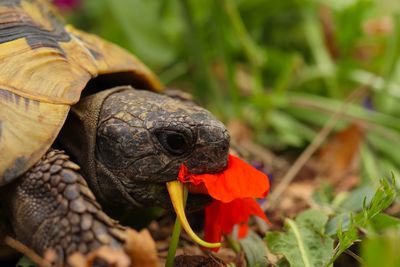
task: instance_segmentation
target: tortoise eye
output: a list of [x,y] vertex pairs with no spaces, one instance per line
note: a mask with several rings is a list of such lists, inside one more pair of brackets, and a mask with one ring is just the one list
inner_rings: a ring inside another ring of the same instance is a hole
[[190,148],[191,147],[189,142],[185,135],[181,133],[168,130],[170,131],[161,131],[157,133],[157,137],[160,143],[163,147],[166,150],[170,153],[175,156],[179,156],[185,154]]

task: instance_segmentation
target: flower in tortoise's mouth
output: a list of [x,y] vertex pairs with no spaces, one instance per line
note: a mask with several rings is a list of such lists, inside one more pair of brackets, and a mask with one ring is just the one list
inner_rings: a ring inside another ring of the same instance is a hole
[[[219,248],[222,235],[232,232],[234,225],[240,225],[239,238],[245,236],[247,232],[247,223],[251,215],[255,215],[263,219],[268,222],[268,220],[254,198],[264,198],[268,193],[270,187],[268,177],[263,173],[233,155],[229,155],[228,164],[225,170],[216,174],[190,174],[186,166],[182,165],[178,176],[178,180],[167,183],[167,188],[175,211],[180,221],[182,226],[192,239],[201,246],[215,250]],[[192,193],[209,194],[213,199],[212,203],[206,207],[205,230],[205,241],[198,237],[191,228],[186,218],[184,207],[184,200],[185,190],[189,190]]]

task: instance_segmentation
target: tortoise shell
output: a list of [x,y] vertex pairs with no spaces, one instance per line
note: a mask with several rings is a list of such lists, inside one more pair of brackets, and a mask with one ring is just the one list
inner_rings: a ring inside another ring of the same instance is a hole
[[88,82],[94,78],[107,77],[107,86],[111,87],[123,84],[130,84],[137,88],[161,91],[162,85],[151,71],[141,62],[127,51],[96,36],[80,31],[69,25],[65,25],[48,2],[41,0],[0,0],[0,185],[8,183],[27,171],[51,146],[64,123],[71,106],[79,101],[82,92],[87,86]]

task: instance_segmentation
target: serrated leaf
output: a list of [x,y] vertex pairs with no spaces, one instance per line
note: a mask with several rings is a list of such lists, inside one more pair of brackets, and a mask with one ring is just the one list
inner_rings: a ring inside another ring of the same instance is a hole
[[394,177],[393,176],[392,181],[385,179],[380,179],[380,187],[376,191],[374,195],[368,205],[365,201],[364,207],[362,212],[358,213],[355,217],[355,221],[356,225],[361,227],[365,227],[369,221],[389,207],[395,199],[397,195],[395,184],[396,184]]
[[240,239],[239,242],[245,254],[247,260],[248,266],[258,266],[260,267],[267,266],[267,262],[265,245],[263,241],[257,234],[252,231],[250,231],[246,238]]
[[339,227],[337,233],[338,242],[338,246],[335,254],[331,262],[332,264],[334,259],[335,259],[346,250],[356,242],[359,241],[357,226],[353,217],[351,216],[349,219],[349,224],[347,229],[345,230],[342,229],[342,224],[339,224]]
[[324,234],[325,226],[328,220],[327,216],[319,211],[315,210],[307,210],[299,215],[294,221],[289,219],[286,221],[285,228],[286,232],[273,232],[266,235],[267,244],[272,253],[283,255],[285,257],[292,267],[306,267],[323,266],[330,258],[332,254],[334,244],[334,240],[328,236]]
[[[373,221],[379,219],[379,216],[382,216],[382,212],[392,204],[395,199],[397,194],[395,185],[396,183],[394,176],[391,181],[386,179],[381,179],[380,184],[370,202],[368,204],[366,198],[364,199],[363,206],[363,210],[355,215],[351,215],[346,224],[347,229],[343,229],[343,221],[340,221],[337,225],[338,229],[336,234],[339,241],[338,246],[334,254],[329,262],[329,264],[334,262],[337,257],[346,250],[352,245],[356,242],[359,241],[358,228],[364,228],[368,225],[373,224]],[[396,220],[391,220],[392,224]],[[347,218],[344,216],[340,218]],[[386,217],[386,223],[388,220]]]

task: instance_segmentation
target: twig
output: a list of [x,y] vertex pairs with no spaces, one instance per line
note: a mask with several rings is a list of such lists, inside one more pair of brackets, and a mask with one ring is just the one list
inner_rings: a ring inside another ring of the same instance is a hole
[[51,265],[48,261],[44,259],[35,252],[25,245],[19,241],[7,235],[4,239],[4,243],[8,245],[10,247],[20,252],[25,255],[32,261],[36,264],[42,267],[51,267]]
[[343,253],[345,253],[356,260],[359,263],[363,265],[364,262],[363,259],[352,251],[351,250],[347,250]]
[[309,145],[297,159],[285,175],[277,186],[272,192],[270,196],[268,201],[263,205],[263,210],[271,210],[276,206],[278,198],[279,198],[290,183],[293,180],[300,170],[311,157],[324,141],[333,129],[336,124],[340,119],[349,105],[356,100],[361,97],[368,88],[370,83],[359,87],[348,96],[343,104],[339,110],[331,116],[331,117]]

